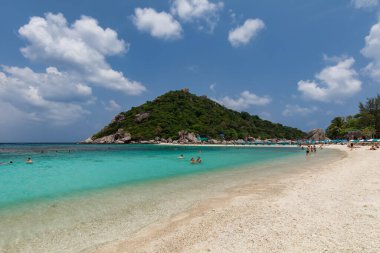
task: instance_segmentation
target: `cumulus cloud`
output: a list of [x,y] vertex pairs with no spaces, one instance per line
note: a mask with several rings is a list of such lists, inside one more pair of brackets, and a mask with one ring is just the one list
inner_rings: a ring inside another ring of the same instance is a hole
[[379,22],[373,25],[370,30],[369,35],[365,37],[365,46],[361,51],[362,55],[372,60],[365,68],[365,72],[371,76],[375,81],[380,82],[380,20]]
[[[113,70],[106,60],[106,57],[126,53],[129,44],[120,39],[114,30],[100,27],[94,18],[83,16],[70,25],[62,14],[47,13],[44,17],[31,17],[28,23],[23,26],[18,30],[20,37],[25,39],[27,43],[21,50],[22,55],[28,59],[50,66],[40,73],[28,67],[1,66],[0,73],[0,94],[1,108],[8,108],[16,118],[20,116],[20,120],[30,120],[62,125],[71,123],[89,113],[85,108],[96,100],[92,86],[96,86],[111,90],[119,91],[129,94],[139,94],[146,89],[142,84],[128,79],[121,72]],[[3,111],[0,115],[4,115]]]
[[265,25],[263,21],[259,19],[247,19],[242,26],[238,27],[234,29],[229,32],[228,39],[232,46],[237,47],[248,44],[248,43],[256,37],[259,32],[260,31],[265,28]]
[[283,116],[288,116],[286,117],[293,116],[305,116],[310,114],[318,110],[318,108],[314,106],[315,107],[302,107],[298,105],[291,105],[287,104],[285,107],[284,111],[282,113]]
[[211,91],[215,91],[216,84],[214,83],[210,85],[209,88]]
[[27,58],[36,61],[53,64],[63,68],[72,75],[74,75],[86,82],[97,85],[104,88],[123,92],[134,95],[142,93],[146,88],[138,82],[129,80],[122,72],[113,70],[106,60],[107,56],[117,55],[126,52],[128,46],[123,40],[119,39],[116,32],[109,28],[104,29],[98,25],[97,21],[91,17],[83,16],[70,25],[62,14],[56,14],[48,13],[43,17],[31,17],[29,23],[19,29],[20,36],[27,40],[29,44],[21,49],[22,54]]
[[[174,15],[179,17],[182,21],[187,22],[200,22],[204,21],[207,25],[209,30],[213,31],[219,19],[219,13],[223,8],[224,5],[223,2],[218,2],[214,3],[207,0],[172,0],[171,13]],[[205,28],[201,25],[198,26],[201,29]]]
[[219,100],[214,100],[217,102],[227,107],[228,108],[236,110],[241,110],[246,109],[253,105],[263,106],[268,104],[271,102],[271,98],[267,96],[260,97],[255,94],[248,91],[245,91],[241,93],[239,97],[235,98],[231,98],[228,96],[226,96]]
[[109,100],[108,104],[106,105],[105,109],[109,111],[118,111],[122,108],[121,107],[117,102],[113,100]]
[[375,7],[379,4],[379,0],[352,0],[353,5],[354,3],[355,8],[370,8]]
[[339,61],[333,66],[329,66],[325,68],[319,73],[315,77],[318,81],[312,80],[308,80],[306,81],[302,80],[298,82],[298,90],[302,93],[305,98],[320,101],[327,102],[331,101],[340,102],[345,98],[349,97],[353,95],[361,90],[361,81],[357,77],[357,73],[352,67],[355,61],[352,57]]
[[182,28],[179,22],[175,20],[171,14],[164,12],[158,12],[151,8],[135,8],[135,14],[133,17],[133,22],[137,28],[137,29],[141,31],[148,32],[151,36],[162,39],[177,39],[181,38],[182,34]]
[[87,101],[92,99],[92,91],[90,87],[67,75],[58,71],[55,67],[48,67],[44,73],[37,73],[29,68],[8,67],[4,66],[2,71],[0,71],[0,97],[1,101],[24,117],[30,120],[42,121],[49,120],[53,123],[58,124],[68,124],[89,112],[82,108]]

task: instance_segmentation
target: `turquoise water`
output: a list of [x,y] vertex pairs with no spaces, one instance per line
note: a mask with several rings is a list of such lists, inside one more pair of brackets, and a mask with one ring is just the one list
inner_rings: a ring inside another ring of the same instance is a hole
[[[219,170],[236,168],[240,165],[254,164],[295,155],[303,155],[302,151],[296,148],[242,148],[220,147],[191,147],[144,145],[87,145],[65,144],[1,144],[0,149],[0,162],[4,163],[13,160],[13,164],[0,164],[0,209],[26,202],[47,199],[54,199],[78,193],[127,185],[131,185],[141,182],[156,181],[162,179],[177,177],[199,173],[208,173]],[[189,164],[190,157],[198,158],[199,155],[203,161],[202,164]],[[25,160],[30,156],[34,164],[26,164]],[[180,154],[184,155],[184,159],[177,158]]]
[[[233,193],[242,187],[254,185],[261,189],[275,185],[284,177],[304,171],[320,170],[321,164],[328,164],[342,155],[331,150],[320,150],[307,158],[300,148],[250,147],[228,147],[133,145],[86,145],[64,144],[0,144],[0,163],[5,163],[12,160],[13,164],[0,164],[0,171],[0,253],[11,252],[91,252],[99,245],[128,238],[147,226],[170,220],[177,215],[181,217],[201,203]],[[202,164],[190,165],[190,158],[202,157]],[[33,159],[33,164],[24,163],[29,156]],[[176,158],[181,154],[185,155],[184,159]]]

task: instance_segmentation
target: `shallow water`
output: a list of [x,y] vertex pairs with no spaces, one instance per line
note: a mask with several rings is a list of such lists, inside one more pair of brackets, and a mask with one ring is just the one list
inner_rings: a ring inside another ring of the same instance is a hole
[[[0,146],[0,161],[12,160],[14,164],[0,166],[0,219],[2,225],[0,229],[0,249],[5,252],[76,252],[97,244],[125,237],[144,226],[183,211],[198,202],[221,193],[229,188],[259,180],[277,174],[299,169],[308,163],[326,162],[336,156],[330,152],[319,152],[313,157],[306,160],[302,151],[296,148],[183,147],[175,146],[130,145],[4,145]],[[195,165],[189,164],[189,158],[201,156],[203,163]],[[28,156],[35,162],[31,165],[23,163]],[[177,159],[180,154],[184,155],[186,159]]]
[[[13,161],[13,164],[0,166],[0,207],[6,207],[13,204],[45,198],[54,198],[78,192],[111,187],[119,185],[129,185],[134,183],[203,172],[251,163],[255,163],[300,153],[299,149],[241,149],[202,147],[181,147],[146,145],[44,145],[33,144],[35,145],[6,145],[0,146],[0,162]],[[202,164],[193,165],[188,162],[191,157],[197,158],[199,155],[203,160]],[[30,156],[34,164],[26,164],[25,160]],[[184,159],[176,158],[181,154],[185,155]],[[199,153],[201,149],[204,153]]]

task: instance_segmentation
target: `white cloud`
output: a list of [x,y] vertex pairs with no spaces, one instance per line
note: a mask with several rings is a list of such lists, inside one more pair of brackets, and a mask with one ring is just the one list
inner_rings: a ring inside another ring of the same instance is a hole
[[179,22],[175,20],[171,14],[164,12],[157,12],[151,8],[135,8],[135,14],[133,17],[133,21],[138,30],[148,32],[151,36],[162,39],[178,39],[182,37],[182,28]]
[[357,73],[352,67],[355,61],[352,57],[339,61],[335,66],[329,66],[325,68],[319,73],[315,77],[318,81],[313,80],[311,81],[307,80],[307,81],[302,80],[298,82],[298,89],[302,94],[305,98],[319,101],[328,102],[341,102],[345,98],[349,97],[353,95],[361,90],[361,81],[357,77]]
[[[210,31],[213,31],[219,19],[219,13],[223,8],[224,4],[221,2],[214,3],[207,0],[172,0],[171,13],[179,17],[182,21],[187,22],[198,22],[205,21]],[[204,28],[201,24],[198,28],[202,29]]]
[[127,44],[122,40],[118,39],[116,32],[109,28],[104,29],[98,25],[97,21],[91,17],[83,16],[70,25],[62,14],[56,14],[48,13],[43,17],[31,17],[29,23],[19,29],[20,36],[26,39],[29,44],[20,50],[26,58],[36,61],[57,65],[64,69],[72,75],[84,82],[88,82],[108,89],[125,92],[127,94],[139,94],[146,90],[144,86],[136,81],[132,81],[125,77],[122,72],[113,70],[107,62],[105,58],[109,56],[122,54],[127,51]]
[[355,8],[370,8],[375,7],[379,4],[379,0],[352,0],[353,5],[354,3]]
[[251,40],[252,40],[257,36],[258,32],[265,28],[265,25],[263,21],[259,19],[247,19],[242,26],[238,27],[234,29],[229,31],[228,39],[232,46],[236,47],[248,44]]
[[332,63],[336,63],[347,59],[348,58],[350,57],[346,55],[336,56],[328,56],[327,54],[323,54],[322,57],[325,62]]
[[109,111],[118,111],[122,108],[121,107],[117,102],[113,100],[109,100],[108,104],[106,105],[105,109]]
[[214,83],[210,85],[209,88],[211,91],[215,91],[216,84]]
[[[96,100],[93,94],[93,85],[130,94],[138,94],[146,89],[140,83],[128,80],[121,72],[113,70],[106,60],[106,56],[119,55],[125,53],[128,47],[127,43],[119,39],[117,34],[113,29],[100,27],[95,19],[83,16],[70,25],[62,14],[47,13],[44,17],[32,17],[29,22],[19,29],[19,35],[27,41],[27,45],[21,49],[21,53],[28,59],[49,65],[44,72],[37,72],[27,67],[23,68],[11,66],[2,66],[0,70],[0,94],[1,108],[11,111],[15,118],[12,122],[37,121],[52,124],[67,125],[89,113],[85,108]],[[3,111],[0,115],[7,115]],[[115,108],[117,104],[112,104]]]
[[380,82],[380,20],[379,22],[375,24],[371,27],[369,35],[365,37],[365,46],[361,51],[362,55],[372,60],[366,67],[365,70],[375,81]]
[[231,109],[237,110],[241,110],[246,109],[253,105],[263,106],[268,104],[271,102],[271,98],[267,96],[260,97],[255,94],[248,91],[245,91],[240,94],[240,97],[234,99],[227,96],[226,96],[219,100],[214,100],[217,102]]
[[13,110],[18,112],[18,115],[22,115],[28,119],[39,121],[49,121],[54,124],[68,124],[84,115],[88,113],[82,106],[92,99],[92,92],[91,88],[73,79],[68,75],[60,72],[55,68],[51,67],[47,68],[45,73],[36,73],[29,68],[3,67],[3,72],[0,71],[0,98],[3,103]]
[[318,108],[314,106],[314,107],[307,108],[309,107],[302,107],[298,105],[291,105],[287,104],[285,107],[284,111],[282,113],[283,116],[305,116],[310,114],[318,110]]

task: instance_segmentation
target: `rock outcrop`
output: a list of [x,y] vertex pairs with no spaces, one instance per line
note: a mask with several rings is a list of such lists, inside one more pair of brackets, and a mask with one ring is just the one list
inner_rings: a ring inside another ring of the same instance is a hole
[[325,134],[323,130],[324,129],[315,129],[311,130],[307,133],[306,138],[306,139],[311,140],[318,141],[327,139],[326,138]]
[[119,123],[123,121],[124,119],[125,121],[125,115],[123,113],[119,113],[119,114],[114,117],[115,118],[111,121],[111,125],[113,123]]
[[126,132],[121,128],[114,134],[95,139],[90,138],[92,137],[87,138],[84,142],[81,143],[88,144],[114,144],[112,143],[119,144],[130,143],[130,142],[132,138],[130,134],[131,133]]
[[135,119],[133,120],[137,123],[140,123],[141,122],[145,119],[146,119],[151,115],[147,112],[143,113],[140,113],[135,115]]
[[199,142],[197,138],[194,133],[183,130],[182,130],[178,132],[179,139],[178,140],[179,143],[197,143]]

